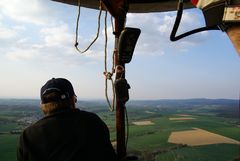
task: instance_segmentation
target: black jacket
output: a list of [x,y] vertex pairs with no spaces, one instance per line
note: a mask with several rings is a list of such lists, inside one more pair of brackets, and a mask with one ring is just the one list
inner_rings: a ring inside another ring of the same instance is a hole
[[17,157],[18,161],[116,161],[116,155],[110,141],[108,129],[106,125],[98,116],[94,114],[89,112],[81,111],[78,109],[68,109],[63,111],[52,114],[45,117],[29,127],[24,130],[20,137],[17,152]]

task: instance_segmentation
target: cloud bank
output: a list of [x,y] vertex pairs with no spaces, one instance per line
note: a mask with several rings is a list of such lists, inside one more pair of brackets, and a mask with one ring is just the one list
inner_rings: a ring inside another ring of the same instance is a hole
[[[0,5],[0,43],[5,45],[0,46],[0,49],[9,60],[19,61],[53,62],[57,60],[64,64],[73,64],[77,65],[85,63],[96,63],[103,61],[104,53],[104,30],[102,25],[99,39],[87,53],[86,55],[81,56],[77,55],[74,48],[75,32],[75,21],[71,24],[65,21],[67,17],[71,16],[75,17],[77,12],[73,11],[74,8],[66,5],[66,9],[68,6],[71,10],[73,12],[61,11],[63,16],[59,16],[58,3],[53,5],[49,2],[38,0],[12,0],[10,6],[8,0],[1,0]],[[176,12],[167,12],[166,13],[128,14],[127,19],[127,26],[140,28],[142,32],[136,47],[136,54],[154,56],[160,56],[167,53],[179,53],[188,51],[188,49],[202,42],[206,41],[207,37],[207,32],[203,33],[187,38],[176,43],[170,42],[169,37],[173,24],[175,20]],[[202,24],[199,23],[201,20],[198,12],[188,11],[183,16],[181,26],[180,25],[179,33],[190,30]],[[110,59],[114,41],[110,22],[108,22],[109,26],[108,27],[109,57]],[[95,35],[95,33],[90,35],[90,39],[87,39],[80,35],[79,34],[80,48],[87,46]],[[8,20],[5,19],[9,19],[14,24],[20,24],[15,26],[5,26],[3,22]],[[81,28],[80,33],[86,35],[85,30],[94,30],[97,28],[89,26],[89,28]],[[80,21],[83,26],[89,22]],[[92,10],[87,12],[97,12]],[[8,42],[17,42],[13,44]]]

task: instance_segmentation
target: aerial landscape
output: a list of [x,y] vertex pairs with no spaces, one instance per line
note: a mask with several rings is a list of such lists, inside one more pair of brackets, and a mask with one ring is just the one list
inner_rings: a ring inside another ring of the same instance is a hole
[[[134,100],[127,103],[128,120],[127,127],[128,134],[127,151],[128,155],[136,155],[140,161],[191,161],[195,160],[208,161],[239,161],[240,157],[240,131],[239,108],[239,101],[227,99],[192,99],[170,100],[165,99],[161,100]],[[1,161],[16,161],[16,149],[19,135],[23,129],[40,119],[43,115],[39,107],[39,100],[29,99],[0,99],[0,155]],[[79,101],[77,105],[81,110],[91,111],[98,114],[107,124],[111,134],[111,139],[113,146],[116,146],[115,113],[108,110],[105,100],[94,100],[92,101]]]
[[[85,0],[81,5],[80,0],[0,0],[0,62],[1,66],[0,95],[0,161],[17,161],[16,152],[20,135],[24,129],[36,122],[44,116],[40,108],[39,91],[46,81],[53,78],[66,78],[71,82],[74,88],[74,103],[77,99],[77,108],[95,113],[105,122],[109,130],[111,143],[117,152],[119,160],[131,155],[134,161],[240,161],[240,80],[239,45],[234,45],[239,39],[233,39],[237,34],[229,34],[229,29],[235,26],[224,22],[221,18],[220,23],[213,26],[214,30],[206,31],[187,36],[178,41],[172,41],[181,35],[208,28],[206,18],[202,9],[196,5],[197,0],[187,1],[161,0]],[[129,2],[137,2],[141,3],[142,12],[128,12]],[[119,153],[117,146],[119,145],[119,131],[123,133],[123,147],[128,147]],[[110,111],[108,102],[112,95],[116,110]],[[123,6],[118,6],[116,10],[107,4],[111,1],[115,6],[121,1]],[[116,120],[120,108],[122,111],[121,120],[125,119],[125,122]],[[84,5],[91,2],[97,3],[94,8]],[[153,12],[145,11],[148,4],[150,9],[160,9]],[[126,123],[122,128],[116,128],[119,122]],[[116,16],[111,11],[118,13],[117,9],[121,15]],[[224,2],[226,8],[233,6]],[[86,49],[86,54],[82,54],[81,50]],[[120,82],[120,87],[115,84]],[[214,3],[218,0],[210,0]],[[235,13],[239,16],[237,9]],[[208,17],[217,16],[214,14]],[[119,104],[124,105],[118,108]],[[223,4],[223,0],[218,1]],[[234,6],[239,9],[239,5]],[[121,93],[125,93],[120,98]],[[177,21],[181,19],[181,23]]]

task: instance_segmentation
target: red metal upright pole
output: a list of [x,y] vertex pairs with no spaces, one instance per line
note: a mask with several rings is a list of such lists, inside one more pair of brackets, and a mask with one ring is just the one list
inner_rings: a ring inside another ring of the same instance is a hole
[[[117,148],[117,152],[118,160],[121,161],[126,157],[126,148],[125,129],[125,107],[123,103],[121,102],[120,101],[118,97],[116,99],[116,126]],[[118,45],[119,41],[118,40],[121,32],[124,28],[125,24],[125,19],[116,19],[115,17],[115,39],[116,37],[115,44],[115,65],[117,66],[119,65],[123,67],[126,66],[119,61]],[[122,73],[116,72],[116,80],[120,78],[124,78],[126,74]]]
[[[119,59],[119,48],[118,50],[119,42],[119,37],[125,26],[126,16],[128,9],[128,5],[126,0],[102,0],[105,6],[111,14],[115,19],[115,32],[114,30],[115,38],[115,52],[114,50],[115,58],[115,67],[120,66],[124,67],[124,63],[123,65]],[[118,160],[121,161],[126,157],[126,153],[125,124],[125,108],[124,103],[121,102],[117,95],[116,100],[116,128],[117,148],[117,152]],[[116,80],[120,78],[124,78],[126,74],[122,73],[116,72]]]

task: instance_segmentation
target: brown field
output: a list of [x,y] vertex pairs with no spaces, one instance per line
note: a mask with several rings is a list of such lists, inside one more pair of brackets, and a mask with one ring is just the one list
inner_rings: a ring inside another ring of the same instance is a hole
[[177,121],[182,120],[180,121],[185,120],[192,120],[196,118],[190,117],[178,117],[176,118],[169,118],[169,120],[173,121]]
[[151,125],[155,124],[151,121],[147,120],[145,121],[141,121],[131,122],[135,125],[142,126],[147,125]]
[[150,114],[155,114],[155,112],[147,111],[145,111],[145,113]]
[[195,146],[213,144],[225,143],[232,144],[240,144],[240,142],[236,140],[226,137],[213,133],[207,131],[202,129],[194,128],[196,129],[191,130],[176,132],[172,132],[168,139],[168,142],[178,144],[186,144],[190,146]]

